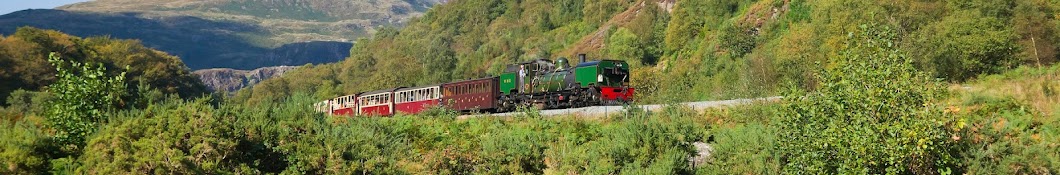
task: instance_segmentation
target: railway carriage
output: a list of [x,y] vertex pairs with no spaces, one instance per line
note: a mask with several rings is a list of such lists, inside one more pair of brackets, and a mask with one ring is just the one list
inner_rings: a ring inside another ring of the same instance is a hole
[[333,99],[330,105],[332,113],[332,115],[345,115],[352,116],[357,114],[357,94],[344,96]]
[[489,111],[496,108],[499,93],[497,79],[496,77],[489,77],[491,78],[486,78],[462,81],[443,84],[441,87],[443,92],[441,100],[446,108],[459,111],[472,111],[476,110],[481,111]]
[[381,90],[363,93],[357,98],[359,110],[359,114],[363,116],[388,116],[394,114],[394,104],[393,97],[395,89],[389,89],[385,90]]
[[439,105],[441,98],[441,85],[430,85],[432,86],[427,86],[408,88],[403,88],[399,89],[394,93],[395,99],[395,110],[398,112],[408,114],[416,114],[430,107]]

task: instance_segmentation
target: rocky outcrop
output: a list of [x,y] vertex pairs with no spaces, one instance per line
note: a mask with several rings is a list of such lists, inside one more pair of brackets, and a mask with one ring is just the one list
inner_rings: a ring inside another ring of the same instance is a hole
[[276,66],[274,67],[267,67],[251,70],[240,70],[225,68],[219,68],[198,70],[193,72],[194,74],[198,75],[205,85],[212,90],[215,91],[234,92],[246,87],[250,86],[267,79],[281,76],[287,72],[297,68],[294,66]]

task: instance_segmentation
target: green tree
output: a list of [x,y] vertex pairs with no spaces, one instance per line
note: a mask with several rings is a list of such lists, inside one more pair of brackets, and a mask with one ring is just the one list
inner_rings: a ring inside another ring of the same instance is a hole
[[963,81],[983,74],[996,73],[1013,67],[1019,64],[1020,58],[1018,53],[1021,49],[1018,42],[1019,36],[1013,29],[1007,18],[1011,16],[1007,9],[999,9],[994,6],[1006,6],[1005,3],[997,4],[982,4],[975,1],[962,1],[949,4],[954,11],[950,15],[943,17],[941,21],[920,29],[911,37],[913,46],[909,49],[912,54],[925,56],[921,62],[925,70],[933,70],[936,76],[952,81]]
[[100,123],[105,122],[108,114],[117,110],[123,104],[122,97],[126,95],[125,73],[112,77],[106,75],[106,69],[100,64],[95,67],[85,64],[73,61],[68,62],[63,60],[56,54],[49,54],[49,61],[57,70],[57,82],[51,85],[49,91],[54,98],[48,103],[48,109],[46,113],[47,125],[56,131],[54,136],[57,142],[67,148],[72,148],[74,152],[84,145],[85,137],[95,131]]
[[952,116],[947,116],[933,101],[944,94],[944,88],[912,67],[912,61],[898,50],[894,42],[897,34],[888,26],[862,25],[858,34],[849,34],[845,49],[839,54],[834,67],[824,70],[819,76],[822,85],[817,91],[808,94],[792,93],[785,95],[789,102],[780,117],[780,121],[774,123],[778,128],[779,148],[786,173],[804,172],[828,174],[945,174],[949,173],[960,174],[955,151],[957,144],[951,137],[956,133],[951,129],[961,127]]
[[644,52],[639,42],[638,36],[626,28],[618,28],[607,40],[606,49],[607,55],[613,59],[624,60],[636,66],[643,65]]

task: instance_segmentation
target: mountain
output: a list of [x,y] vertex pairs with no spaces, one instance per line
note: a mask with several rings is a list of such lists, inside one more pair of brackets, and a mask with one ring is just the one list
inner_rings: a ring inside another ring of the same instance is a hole
[[247,87],[270,78],[280,76],[287,72],[296,68],[295,66],[276,66],[272,67],[264,67],[248,71],[246,70],[238,70],[226,68],[218,68],[197,70],[192,73],[198,76],[208,88],[214,91],[235,92],[242,88]]
[[358,0],[350,1],[328,0],[205,0],[97,0],[58,7],[54,10],[24,10],[0,16],[0,34],[11,35],[17,27],[26,26],[57,30],[79,36],[93,36],[104,35],[125,39],[139,39],[147,46],[179,56],[191,69],[222,68],[251,69],[269,66],[335,62],[347,57],[351,42],[374,33],[383,27],[400,27],[442,1],[436,0]]

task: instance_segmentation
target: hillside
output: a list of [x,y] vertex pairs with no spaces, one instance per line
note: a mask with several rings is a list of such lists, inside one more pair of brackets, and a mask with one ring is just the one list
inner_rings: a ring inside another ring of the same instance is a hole
[[124,40],[105,37],[90,37],[84,38],[73,36],[53,30],[46,30],[28,27],[22,27],[11,36],[0,36],[0,68],[0,93],[0,104],[8,104],[9,96],[13,92],[20,90],[29,91],[44,91],[48,86],[56,81],[56,68],[49,64],[48,59],[49,53],[57,53],[64,60],[86,62],[93,67],[101,65],[107,68],[110,75],[116,75],[120,72],[125,72],[130,92],[149,92],[154,90],[161,94],[173,94],[177,97],[191,98],[201,96],[207,92],[206,88],[177,57],[146,47],[136,40]]
[[346,57],[352,41],[376,32],[381,27],[400,27],[439,2],[435,0],[336,1],[332,0],[284,1],[247,1],[225,0],[197,1],[129,0],[99,0],[62,6],[54,10],[26,10],[0,16],[0,34],[10,35],[19,25],[58,30],[80,36],[91,36],[106,35],[118,38],[142,40],[145,45],[177,55],[192,69],[217,68],[251,69],[268,66],[334,62]]
[[[440,5],[400,30],[383,30],[370,39],[360,40],[343,62],[323,65],[295,73],[296,79],[282,79],[246,92],[246,98],[269,99],[300,91],[328,94],[322,98],[392,87],[421,85],[496,75],[508,64],[538,58],[571,57],[578,53],[587,53],[590,59],[620,59],[634,64],[632,85],[638,89],[637,98],[646,102],[703,100],[771,96],[789,87],[812,89],[818,86],[814,71],[831,66],[844,47],[844,38],[866,29],[860,26],[874,23],[897,31],[893,45],[909,55],[916,68],[944,81],[960,82],[975,78],[980,74],[996,73],[1023,64],[1050,64],[1058,60],[1060,42],[1059,3],[1027,0],[998,2],[992,1],[898,1],[894,2],[854,1],[846,3],[793,0],[709,0],[705,1],[635,0],[580,1],[576,0],[535,0],[523,1],[467,0]],[[287,89],[291,92],[276,92],[268,89]]]

